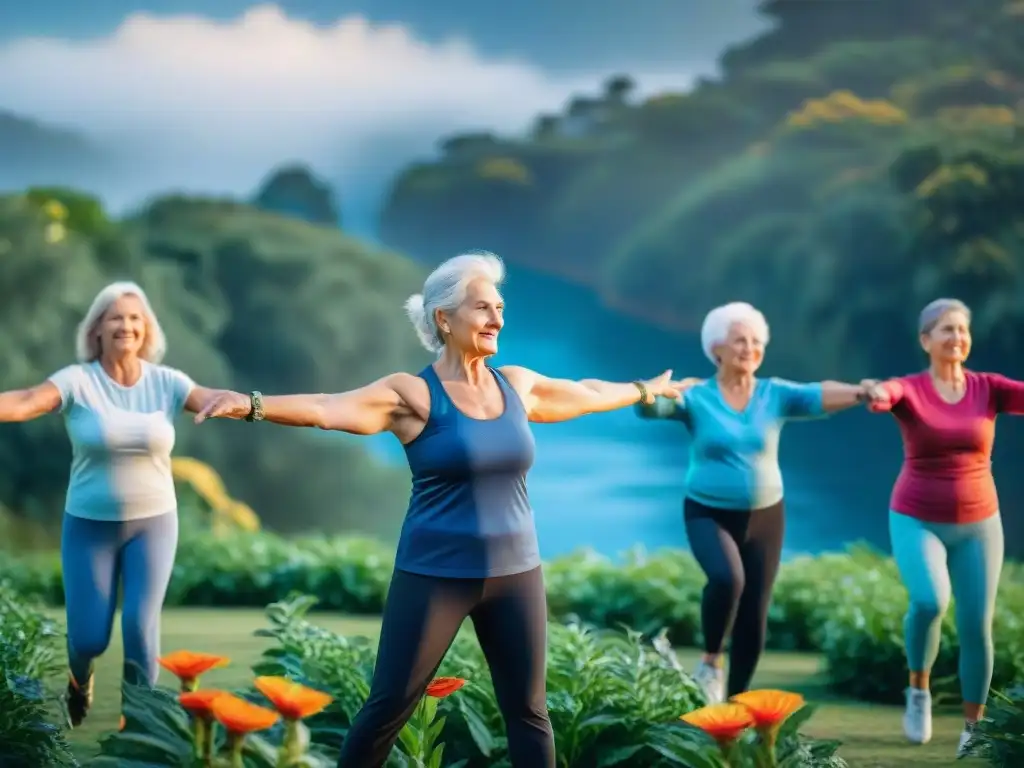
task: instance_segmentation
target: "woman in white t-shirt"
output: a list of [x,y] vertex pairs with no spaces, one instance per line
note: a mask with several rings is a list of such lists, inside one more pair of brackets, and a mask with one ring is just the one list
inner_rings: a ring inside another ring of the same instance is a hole
[[74,451],[63,522],[61,548],[66,609],[70,680],[66,697],[73,726],[80,724],[92,702],[93,662],[109,645],[120,583],[122,587],[122,624],[126,678],[138,664],[149,680],[133,681],[155,683],[158,671],[160,612],[172,571],[178,536],[177,506],[170,457],[175,440],[174,418],[184,409],[196,412],[218,391],[199,387],[184,373],[159,364],[166,349],[165,337],[142,289],[132,282],[118,282],[105,287],[97,296],[77,331],[76,351],[79,362],[62,369],[34,388],[0,393],[0,422],[23,422],[60,410]]

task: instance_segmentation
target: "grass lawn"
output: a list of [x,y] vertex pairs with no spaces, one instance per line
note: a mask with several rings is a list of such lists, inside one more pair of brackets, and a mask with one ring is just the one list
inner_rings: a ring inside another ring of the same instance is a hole
[[[843,740],[841,753],[853,768],[914,768],[918,766],[948,766],[953,764],[962,720],[955,709],[936,713],[933,743],[922,747],[907,744],[901,733],[901,709],[839,700],[829,695],[819,672],[819,659],[813,655],[768,653],[762,662],[754,687],[782,688],[799,692],[822,705],[808,729],[811,735]],[[265,625],[261,611],[221,609],[173,609],[165,612],[163,619],[163,652],[184,649],[229,655],[233,662],[229,667],[211,672],[204,678],[204,686],[238,688],[246,686],[250,680],[249,666],[257,659],[265,641],[252,635],[255,630]],[[88,720],[73,735],[73,741],[83,757],[91,753],[100,734],[117,726],[119,715],[119,679],[122,654],[119,634],[115,634],[109,650],[98,663],[95,707]],[[314,620],[320,625],[342,634],[361,634],[376,638],[379,624],[378,619],[342,617],[325,613],[315,615]],[[685,664],[692,665],[699,654],[684,648],[680,653]],[[173,686],[174,680],[163,672],[162,683]]]

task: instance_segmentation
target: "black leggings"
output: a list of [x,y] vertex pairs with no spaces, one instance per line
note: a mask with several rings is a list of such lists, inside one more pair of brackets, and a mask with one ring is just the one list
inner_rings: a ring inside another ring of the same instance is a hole
[[708,507],[688,498],[684,506],[685,525],[692,552],[708,578],[703,594],[701,614],[705,653],[720,654],[726,637],[731,633],[727,696],[747,691],[765,644],[768,613],[772,589],[780,563],[784,529],[784,506],[782,501],[759,510],[725,510]]
[[542,571],[539,567],[527,572],[510,576],[479,579],[429,577],[396,570],[393,575],[384,612],[378,652],[369,698],[356,717],[344,741],[338,768],[382,768],[403,726],[409,720],[466,617],[470,616],[490,670],[498,704],[506,725],[512,768],[555,768],[554,738],[546,706],[545,681],[547,610]]

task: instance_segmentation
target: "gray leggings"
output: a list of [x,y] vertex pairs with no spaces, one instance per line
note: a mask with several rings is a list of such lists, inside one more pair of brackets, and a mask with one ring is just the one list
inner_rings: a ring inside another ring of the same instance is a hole
[[890,531],[894,558],[909,596],[909,608],[905,621],[905,641],[908,664],[911,672],[930,672],[938,654],[942,620],[952,596],[956,598],[955,615],[960,648],[959,671],[963,700],[969,703],[985,705],[993,673],[994,653],[992,630],[998,584],[1004,557],[1004,542],[1001,518],[998,514],[976,523],[962,524],[929,523],[890,510]]
[[[160,614],[172,572],[178,537],[178,515],[174,511],[147,518],[120,522],[91,520],[68,514],[64,516],[61,548],[66,609],[68,649],[70,672],[76,682],[84,686],[92,674],[94,660],[106,650],[110,640],[117,603],[118,587],[122,586],[122,629],[126,678],[131,682],[155,684],[158,674]],[[145,671],[146,681],[134,680],[129,662],[139,665]]]

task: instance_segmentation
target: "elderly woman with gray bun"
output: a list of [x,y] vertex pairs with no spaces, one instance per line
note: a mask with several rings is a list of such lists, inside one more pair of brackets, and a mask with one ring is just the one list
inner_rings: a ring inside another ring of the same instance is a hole
[[952,596],[956,598],[956,619],[960,649],[959,672],[965,721],[958,752],[966,753],[975,725],[983,715],[993,672],[992,623],[1005,548],[999,502],[991,467],[996,417],[1000,414],[1024,415],[1024,383],[998,374],[972,372],[963,367],[971,349],[970,309],[957,299],[937,299],[924,308],[919,319],[919,341],[929,360],[928,370],[874,385],[875,398],[870,410],[893,413],[904,441],[904,462],[891,495],[889,520],[893,555],[909,595],[909,608],[904,625],[909,677],[903,726],[908,740],[923,744],[932,738],[930,672],[939,652],[942,619]]
[[[713,309],[704,320],[701,337],[704,354],[717,368],[716,377],[696,384],[679,383],[685,391],[680,399],[659,398],[655,403],[638,406],[642,418],[678,420],[686,426],[692,437],[683,516],[691,549],[708,579],[702,598],[703,659],[694,674],[709,702],[719,702],[748,688],[764,646],[771,593],[781,558],[784,528],[783,482],[778,457],[780,431],[787,420],[820,416],[854,406],[867,397],[867,387],[830,381],[802,384],[777,378],[759,379],[755,375],[762,362],[770,333],[763,314],[747,303],[736,302]],[[727,691],[721,666],[723,644],[731,632],[730,657]]]
[[[93,701],[93,664],[109,645],[120,586],[122,591],[122,627],[126,680],[153,684],[157,680],[161,609],[172,572],[178,537],[177,505],[170,457],[175,440],[174,418],[184,410],[198,412],[221,391],[197,386],[186,374],[160,364],[166,349],[166,339],[144,291],[132,282],[116,282],[100,290],[77,330],[76,343],[77,363],[63,368],[35,387],[0,393],[0,422],[24,422],[60,410],[72,445],[72,463],[62,528],[61,555],[65,598],[70,676],[66,702],[73,727],[81,724]],[[133,680],[136,667],[144,671],[145,680]]]
[[359,389],[341,394],[276,396],[227,394],[210,404],[195,420],[211,417],[264,419],[282,425],[316,427],[362,435],[390,432],[403,444],[413,477],[412,495],[399,541],[396,562],[383,617],[378,655],[369,697],[346,736],[339,763],[343,768],[378,768],[384,765],[403,725],[409,720],[465,618],[471,618],[492,675],[496,695],[507,727],[510,761],[517,768],[555,768],[554,743],[546,706],[545,674],[547,609],[534,519],[525,480],[535,456],[530,422],[552,423],[678,395],[668,371],[648,382],[617,383],[552,379],[518,366],[489,367],[504,325],[504,303],[498,289],[504,277],[503,263],[492,254],[464,254],[442,263],[425,281],[423,294],[410,297],[406,309],[424,345],[439,357],[418,374],[394,373]]

